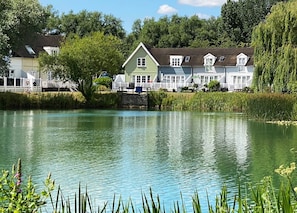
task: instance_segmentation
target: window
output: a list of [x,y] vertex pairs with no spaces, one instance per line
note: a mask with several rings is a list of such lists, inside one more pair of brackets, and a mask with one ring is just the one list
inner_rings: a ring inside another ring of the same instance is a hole
[[216,57],[209,53],[210,54],[205,55],[204,57],[204,61],[205,71],[208,72],[213,72],[215,71],[214,66],[216,58]]
[[[139,85],[145,83],[150,83],[151,82],[151,78],[148,74],[148,76],[145,75],[141,76],[139,75],[138,77],[138,75],[134,77],[134,81],[132,78],[132,81]],[[135,80],[136,78],[136,82]]]
[[181,66],[183,60],[183,56],[170,56],[170,66],[176,67]]
[[183,75],[165,75],[164,78],[165,82],[168,83],[184,83],[185,81],[185,76]]
[[137,67],[146,67],[146,62],[145,58],[137,58]]
[[238,55],[237,58],[237,62],[236,66],[237,65],[240,72],[245,71],[246,71],[246,65],[248,60],[248,56],[246,56],[246,55],[242,53]]

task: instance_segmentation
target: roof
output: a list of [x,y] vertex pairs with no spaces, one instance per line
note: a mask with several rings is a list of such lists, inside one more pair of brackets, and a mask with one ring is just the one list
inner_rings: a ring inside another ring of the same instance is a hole
[[140,48],[143,48],[144,50],[151,58],[155,63],[155,64],[159,65],[159,64],[151,54],[149,50],[148,52],[148,47],[143,43],[141,42],[129,57],[124,63],[122,66],[123,67],[127,66],[126,65],[131,59],[138,51]]
[[63,40],[63,36],[59,35],[42,35],[38,34],[26,40],[22,46],[20,48],[13,52],[13,56],[16,57],[34,58],[35,57],[39,55],[39,53],[45,51],[43,48],[47,46],[50,47],[60,47],[60,45]]
[[170,64],[170,56],[175,55],[180,55],[184,57],[185,60],[186,56],[189,60],[187,61],[183,61],[182,66],[204,66],[204,56],[210,53],[218,59],[215,62],[214,66],[235,66],[237,62],[237,56],[242,53],[246,55],[249,59],[246,65],[253,65],[253,48],[243,47],[245,48],[148,48],[148,50],[160,65],[165,66]]
[[183,61],[182,66],[204,66],[204,56],[210,54],[216,57],[217,59],[215,62],[214,66],[235,66],[237,63],[237,56],[242,53],[246,55],[248,59],[246,66],[250,66],[253,65],[253,55],[254,51],[253,48],[248,47],[236,48],[152,48],[142,43],[140,43],[134,51],[125,62],[122,66],[123,68],[127,64],[140,48],[143,48],[152,59],[157,66],[170,66],[170,56],[176,55],[179,56],[183,56],[184,60]]

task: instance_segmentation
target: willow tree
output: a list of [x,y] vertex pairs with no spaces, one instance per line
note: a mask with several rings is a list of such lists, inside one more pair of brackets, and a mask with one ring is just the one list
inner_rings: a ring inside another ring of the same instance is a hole
[[278,92],[285,90],[296,91],[297,81],[297,77],[296,73],[297,69],[297,0],[293,0],[286,3],[279,3],[271,8],[271,14],[267,17],[265,21],[261,23],[254,29],[252,37],[252,44],[254,48],[254,59],[255,67],[253,85],[257,91],[263,91],[266,89],[272,90]]

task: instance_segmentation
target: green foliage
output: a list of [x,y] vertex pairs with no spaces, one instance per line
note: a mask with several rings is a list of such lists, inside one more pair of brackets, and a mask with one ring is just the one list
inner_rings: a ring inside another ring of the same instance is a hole
[[54,71],[56,75],[63,79],[72,81],[78,85],[78,89],[88,102],[92,101],[96,89],[93,85],[93,76],[95,76],[103,70],[107,70],[111,75],[118,73],[123,60],[123,56],[119,48],[122,42],[116,37],[109,35],[105,35],[101,32],[97,32],[85,37],[81,38],[77,36],[67,39],[65,43],[62,44],[59,55],[49,56],[51,55],[43,54],[39,59],[41,68],[46,71],[50,70]]
[[48,30],[57,29],[61,33],[68,35],[75,34],[81,37],[88,35],[95,32],[102,32],[106,35],[112,35],[122,39],[125,37],[125,31],[122,26],[122,21],[112,15],[103,14],[97,11],[91,12],[83,10],[78,13],[71,11],[68,14],[64,13],[60,16],[57,15],[53,12],[51,12],[52,16],[48,23]]
[[292,95],[284,94],[279,94],[265,93],[263,94],[254,94],[250,95],[247,101],[247,108],[246,112],[248,116],[258,119],[263,120],[268,120],[272,121],[277,120],[293,120],[296,116],[296,111],[293,109],[296,109],[296,100],[297,102],[296,96]]
[[37,193],[36,187],[33,183],[31,177],[28,178],[27,183],[24,182],[21,167],[21,160],[19,160],[16,168],[14,165],[11,172],[4,170],[2,172],[2,176],[0,176],[0,212],[14,213],[23,212],[28,213],[37,212],[40,208],[46,204],[46,200],[50,195],[50,194],[54,189],[54,183],[51,179],[50,175],[46,178],[45,183],[45,189],[39,193]]
[[163,91],[151,91],[148,96],[149,108],[154,108],[159,107],[157,108],[161,109],[163,100],[167,97],[167,94]]
[[211,93],[212,92],[219,91],[220,89],[220,82],[216,80],[213,80],[209,82],[207,86],[207,87]]
[[10,50],[13,49],[14,50],[21,45],[26,37],[30,37],[34,34],[41,31],[45,25],[46,19],[46,14],[44,9],[40,5],[38,0],[1,0],[0,3],[0,52],[0,74],[4,74],[2,73],[8,70],[4,68],[8,66],[8,61],[4,58],[10,56]]
[[269,87],[271,91],[280,92],[284,89],[289,89],[297,80],[296,72],[297,66],[297,38],[296,34],[297,26],[297,1],[290,1],[285,3],[280,3],[271,8],[271,14],[267,17],[266,21],[261,23],[254,29],[252,37],[252,44],[254,47],[254,62],[255,66],[253,82],[253,87],[258,91],[263,91]]
[[225,32],[229,35],[231,40],[238,46],[243,46],[250,45],[251,41],[252,33],[254,27],[264,20],[267,14],[269,14],[271,6],[283,0],[244,0],[238,1],[228,0],[222,7],[221,11],[222,25],[225,30]]
[[94,82],[96,85],[102,85],[108,88],[111,88],[112,84],[112,78],[105,76],[107,77],[103,77],[97,78],[95,79]]

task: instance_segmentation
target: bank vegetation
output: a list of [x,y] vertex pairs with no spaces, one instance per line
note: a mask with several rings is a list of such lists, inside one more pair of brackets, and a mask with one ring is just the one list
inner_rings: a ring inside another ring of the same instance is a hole
[[[148,109],[153,110],[195,111],[204,112],[237,112],[246,114],[250,118],[265,121],[297,121],[297,94],[267,93],[226,92],[195,92],[191,93],[183,92],[176,93],[174,92],[152,91],[147,93],[148,99]],[[0,110],[7,110],[50,109],[62,110],[73,109],[121,109],[122,97],[121,93],[106,92],[96,93],[92,101],[86,102],[83,96],[79,93],[62,92],[58,93],[16,93],[6,92],[0,94]]]

